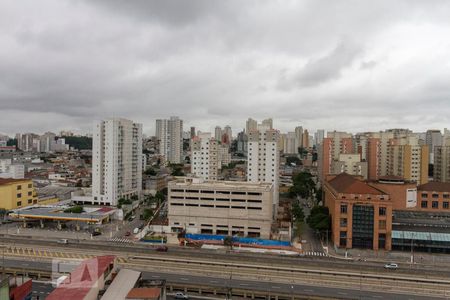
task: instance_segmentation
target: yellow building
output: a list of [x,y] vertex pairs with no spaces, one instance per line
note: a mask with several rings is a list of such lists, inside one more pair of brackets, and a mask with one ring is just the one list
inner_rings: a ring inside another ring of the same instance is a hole
[[0,209],[4,209],[9,210],[27,206],[32,205],[37,203],[37,199],[35,190],[33,184],[32,180],[26,179],[6,179],[0,178]]

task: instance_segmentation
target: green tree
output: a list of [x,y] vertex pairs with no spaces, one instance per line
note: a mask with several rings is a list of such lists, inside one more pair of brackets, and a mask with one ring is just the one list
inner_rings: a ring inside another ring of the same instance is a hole
[[164,196],[163,192],[160,191],[156,192],[156,193],[154,197],[156,199],[158,203],[158,205],[165,200],[165,196]]
[[292,217],[294,218],[295,222],[303,222],[305,217],[303,209],[299,204],[297,201],[295,201],[292,207]]
[[152,168],[150,167],[146,169],[144,173],[149,176],[156,176],[157,174],[157,172]]
[[298,157],[294,156],[290,156],[286,157],[286,164],[291,165],[293,162],[296,165],[301,165],[301,161]]
[[310,227],[320,232],[322,232],[330,229],[331,223],[331,218],[329,214],[329,211],[327,207],[319,206],[315,205],[311,210],[310,214],[307,219],[307,222]]
[[153,211],[151,209],[147,208],[145,210],[144,208],[143,216],[144,220],[149,221],[153,215]]
[[315,190],[315,183],[311,174],[312,173],[306,172],[302,172],[292,177],[294,178],[293,179],[293,186],[289,189],[289,193],[290,197],[292,197],[299,196],[303,198],[307,198],[311,197]]
[[79,214],[83,212],[84,211],[83,206],[75,206],[64,210],[65,213],[74,213]]
[[226,236],[223,241],[224,245],[230,247],[231,250],[233,247],[233,243],[232,236]]

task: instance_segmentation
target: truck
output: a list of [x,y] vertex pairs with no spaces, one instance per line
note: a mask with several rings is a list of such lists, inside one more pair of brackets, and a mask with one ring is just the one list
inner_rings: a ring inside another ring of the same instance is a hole
[[139,233],[139,229],[137,226],[135,229],[134,227],[133,233],[135,234]]

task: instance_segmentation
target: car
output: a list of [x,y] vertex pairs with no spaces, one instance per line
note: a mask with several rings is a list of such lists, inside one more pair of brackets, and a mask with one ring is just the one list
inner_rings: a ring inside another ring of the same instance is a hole
[[125,236],[130,236],[131,234],[130,230],[129,232],[128,230],[125,234]]
[[101,232],[97,231],[93,231],[95,232],[92,232],[92,236],[97,236],[101,235]]
[[57,241],[57,243],[62,244],[68,244],[68,239],[61,239]]
[[387,263],[389,264],[385,264],[384,267],[386,269],[396,269],[398,268],[398,264],[394,263]]
[[168,251],[168,247],[163,245],[164,246],[158,246],[156,249],[156,251],[162,252],[166,252]]
[[175,299],[189,299],[189,296],[186,294],[181,293],[183,292],[177,292],[175,295]]

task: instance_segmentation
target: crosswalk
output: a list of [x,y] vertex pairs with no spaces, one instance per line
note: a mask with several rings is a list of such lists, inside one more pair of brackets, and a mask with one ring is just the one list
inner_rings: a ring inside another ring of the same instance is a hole
[[[26,257],[54,259],[73,259],[82,260],[92,258],[96,256],[92,254],[86,254],[74,252],[62,251],[46,249],[35,248],[19,247],[9,247],[4,249],[4,256],[13,256]],[[127,261],[126,258],[118,257],[118,262],[122,263]]]
[[323,252],[313,251],[306,251],[305,253],[304,251],[304,256],[320,256],[324,257],[328,256],[327,254]]
[[134,241],[130,239],[122,238],[113,238],[108,241],[119,243],[134,243]]

